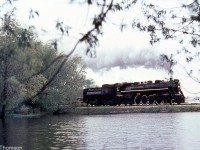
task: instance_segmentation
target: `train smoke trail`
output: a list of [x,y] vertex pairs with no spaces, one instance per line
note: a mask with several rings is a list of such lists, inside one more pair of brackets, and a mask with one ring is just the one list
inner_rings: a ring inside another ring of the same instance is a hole
[[111,68],[118,67],[121,69],[125,69],[129,67],[132,68],[142,67],[146,68],[161,69],[169,70],[169,65],[161,60],[160,53],[159,53],[154,50],[149,49],[145,49],[138,51],[127,49],[126,50],[120,51],[110,51],[112,52],[106,51],[108,52],[105,51],[101,53],[97,53],[97,57],[95,58],[88,58],[86,59],[86,63],[87,67],[92,69],[93,71],[106,70],[110,70]]

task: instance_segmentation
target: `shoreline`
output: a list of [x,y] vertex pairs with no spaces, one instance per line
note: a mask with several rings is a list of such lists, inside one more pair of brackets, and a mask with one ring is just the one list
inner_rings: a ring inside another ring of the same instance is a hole
[[5,117],[12,118],[39,118],[44,116],[53,115],[101,115],[118,114],[122,114],[141,113],[171,113],[190,112],[200,112],[200,104],[184,104],[180,105],[143,105],[123,106],[105,106],[95,107],[91,106],[87,107],[76,107],[72,108],[70,107],[64,108],[60,110],[53,113],[42,112],[38,113],[22,114],[24,113],[10,114],[9,114]]
[[92,107],[93,106],[85,107],[68,108],[66,109],[60,110],[56,115],[68,114],[81,115],[101,115],[114,114],[118,114],[137,113],[169,113],[188,112],[200,112],[200,105],[198,104],[191,104],[193,105],[187,104],[183,104],[181,105],[146,105],[128,106],[110,106]]

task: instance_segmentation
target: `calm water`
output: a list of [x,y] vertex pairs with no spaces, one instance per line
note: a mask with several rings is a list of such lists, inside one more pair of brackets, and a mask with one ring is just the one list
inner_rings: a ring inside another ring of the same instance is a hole
[[43,150],[50,149],[82,149],[86,150],[95,149],[125,149],[148,150],[164,150],[162,149],[171,150],[200,150],[200,113],[152,113],[150,114],[144,113],[142,114],[131,114],[109,115],[85,116],[53,116],[31,119],[8,119],[4,122],[0,122],[0,145],[9,146],[15,146],[22,147],[23,150],[30,149],[34,150],[39,149]]

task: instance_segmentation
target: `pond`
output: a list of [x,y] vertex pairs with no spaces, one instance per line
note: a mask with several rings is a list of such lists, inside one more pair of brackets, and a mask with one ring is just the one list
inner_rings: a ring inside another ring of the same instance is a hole
[[4,122],[0,121],[0,147],[11,147],[20,148],[24,150],[28,149],[32,150],[49,149],[78,149],[82,150],[105,149],[119,149],[156,150],[166,149],[167,150],[200,150],[200,113],[196,112],[188,112],[186,113],[141,113],[129,114],[107,115],[74,116],[67,115],[55,116],[47,116],[39,118],[22,118],[6,119]]

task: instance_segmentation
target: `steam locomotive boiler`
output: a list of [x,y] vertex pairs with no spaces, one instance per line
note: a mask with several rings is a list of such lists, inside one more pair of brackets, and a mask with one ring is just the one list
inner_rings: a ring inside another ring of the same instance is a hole
[[153,104],[170,103],[168,104],[176,103],[178,104],[186,102],[182,91],[180,88],[180,84],[178,79],[173,79],[175,80],[170,79],[169,81],[157,80],[156,79],[154,83],[151,81],[143,82],[125,83],[120,87],[120,91],[122,96],[122,101],[125,105],[129,103],[130,104]]
[[120,104],[129,105],[136,105],[143,104],[147,105],[156,104],[156,105],[161,104],[170,104],[175,103],[179,104],[185,102],[185,98],[182,91],[180,87],[180,83],[178,79],[174,79],[174,80],[170,78],[170,80],[168,81],[159,80],[155,80],[155,82],[150,81],[144,82],[123,83],[109,84],[105,84],[101,86],[103,87],[94,88],[90,88],[84,89],[83,94],[83,102],[84,102],[88,105],[93,105],[97,106],[106,105],[122,105]]

